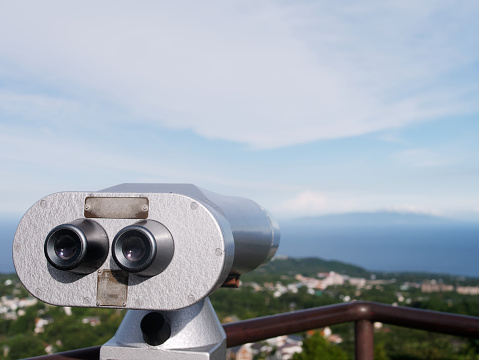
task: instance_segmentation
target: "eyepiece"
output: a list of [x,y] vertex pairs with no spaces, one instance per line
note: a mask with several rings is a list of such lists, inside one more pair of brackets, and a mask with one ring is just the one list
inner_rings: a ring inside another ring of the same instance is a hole
[[56,255],[63,261],[68,260],[74,257],[78,252],[81,248],[82,240],[80,236],[72,230],[68,229],[61,229],[56,235],[56,239],[54,243],[54,250]]
[[60,225],[56,227],[47,235],[44,246],[44,253],[49,263],[58,270],[68,271],[79,274],[88,274],[98,269],[106,259],[108,251],[108,239],[106,233],[100,225],[92,220],[79,219],[69,223]]
[[144,241],[142,237],[133,234],[123,242],[122,248],[123,256],[131,262],[137,262],[141,260],[145,255],[147,251],[147,246]]
[[158,222],[151,220],[144,220],[124,228],[115,236],[112,246],[112,254],[115,261],[120,268],[136,275],[149,277],[156,275],[164,271],[169,264],[173,256],[174,248],[173,239],[168,229]]

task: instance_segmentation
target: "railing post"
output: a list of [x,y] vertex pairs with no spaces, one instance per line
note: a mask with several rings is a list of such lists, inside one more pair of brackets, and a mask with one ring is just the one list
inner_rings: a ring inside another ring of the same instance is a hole
[[371,321],[363,319],[355,322],[355,360],[373,360],[374,356],[374,340],[373,325]]

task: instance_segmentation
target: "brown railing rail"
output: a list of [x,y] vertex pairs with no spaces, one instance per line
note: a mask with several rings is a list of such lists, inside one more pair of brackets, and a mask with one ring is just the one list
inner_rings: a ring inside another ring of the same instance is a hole
[[[374,341],[373,322],[379,322],[411,328],[447,334],[479,339],[479,318],[404,307],[398,307],[371,302],[352,302],[343,304],[333,305],[246,320],[224,325],[223,327],[227,336],[227,346],[231,347],[251,342],[255,342],[282,335],[291,334],[347,322],[355,322],[355,356],[357,360],[368,360],[373,359],[373,347]],[[99,359],[100,346],[38,357],[32,359],[59,360]]]

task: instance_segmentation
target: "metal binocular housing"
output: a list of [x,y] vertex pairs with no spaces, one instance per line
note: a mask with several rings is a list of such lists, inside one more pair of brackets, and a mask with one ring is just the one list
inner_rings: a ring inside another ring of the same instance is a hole
[[35,203],[22,218],[16,233],[13,246],[13,257],[16,270],[21,281],[34,296],[47,303],[63,306],[102,307],[172,311],[192,306],[223,285],[236,285],[240,275],[253,270],[271,259],[279,244],[279,229],[274,221],[265,210],[254,202],[244,198],[219,195],[188,184],[123,184],[97,192],[63,192],[50,195]]

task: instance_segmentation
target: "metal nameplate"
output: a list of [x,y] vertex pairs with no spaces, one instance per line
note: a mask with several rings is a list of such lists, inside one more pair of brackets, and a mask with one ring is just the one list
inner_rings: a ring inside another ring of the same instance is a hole
[[98,218],[121,219],[147,219],[149,211],[149,202],[148,198],[140,197],[88,197],[85,199],[84,214],[85,218]]
[[98,270],[97,295],[97,306],[112,306],[125,307],[127,303],[128,283],[128,273],[122,270]]

